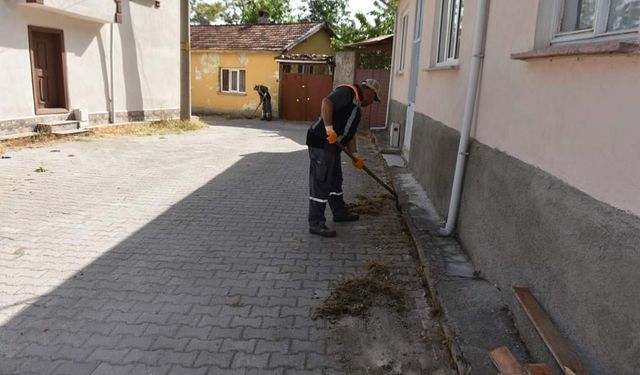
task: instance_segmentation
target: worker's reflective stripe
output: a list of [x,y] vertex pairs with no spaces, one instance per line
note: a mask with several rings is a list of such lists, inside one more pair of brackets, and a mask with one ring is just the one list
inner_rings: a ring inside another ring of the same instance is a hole
[[329,200],[324,200],[312,197],[309,197],[310,200],[317,202],[323,203],[327,203],[328,201]]
[[355,106],[348,120],[344,131],[342,136],[340,137],[340,141],[342,141],[348,134],[349,136],[351,126],[352,126],[356,116],[359,104],[355,98],[353,102]]
[[341,192],[330,192],[329,195],[332,196],[341,196],[344,194]]

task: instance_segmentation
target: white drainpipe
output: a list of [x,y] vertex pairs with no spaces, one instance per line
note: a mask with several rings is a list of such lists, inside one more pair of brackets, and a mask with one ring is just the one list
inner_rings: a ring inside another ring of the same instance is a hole
[[489,10],[489,0],[478,0],[477,7],[476,27],[474,36],[473,51],[468,87],[466,96],[462,127],[452,190],[447,221],[444,227],[440,229],[439,234],[445,236],[449,236],[453,234],[458,214],[461,197],[461,192],[463,183],[471,129],[472,126],[481,73],[482,61],[483,63]]
[[110,90],[109,97],[110,95],[109,102],[109,123],[115,123],[115,106],[114,99],[115,101],[114,94],[115,96],[114,89],[115,84],[114,81],[114,25],[113,21],[110,25],[110,58],[109,56],[110,62],[110,85],[109,92]]

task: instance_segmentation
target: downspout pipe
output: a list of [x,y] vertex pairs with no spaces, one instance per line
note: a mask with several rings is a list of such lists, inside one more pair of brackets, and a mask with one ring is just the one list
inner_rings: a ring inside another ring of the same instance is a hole
[[109,102],[109,119],[108,119],[111,124],[115,123],[115,119],[114,88],[115,84],[114,83],[114,25],[113,21],[110,25],[110,50],[109,54],[110,64],[110,89],[109,97],[110,95]]
[[443,236],[451,236],[454,232],[460,205],[462,189],[464,178],[466,163],[468,156],[468,148],[475,110],[484,56],[489,10],[489,0],[477,0],[478,5],[473,45],[473,50],[468,87],[466,95],[460,141],[458,151],[450,202],[447,220],[445,226],[439,230],[439,234]]

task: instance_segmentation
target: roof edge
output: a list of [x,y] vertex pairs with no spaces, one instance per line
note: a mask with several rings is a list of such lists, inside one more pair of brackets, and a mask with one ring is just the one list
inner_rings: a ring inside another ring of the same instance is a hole
[[295,41],[286,46],[282,51],[285,52],[290,50],[309,38],[318,32],[323,29],[328,32],[331,37],[335,37],[335,33],[333,31],[329,26],[326,21],[322,21],[308,31],[302,36]]

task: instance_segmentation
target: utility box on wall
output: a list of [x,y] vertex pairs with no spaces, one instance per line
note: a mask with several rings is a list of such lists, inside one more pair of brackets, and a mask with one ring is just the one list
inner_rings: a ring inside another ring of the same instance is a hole
[[390,129],[389,140],[389,146],[392,148],[399,148],[400,138],[400,125],[401,124],[393,122],[395,123],[391,123]]

